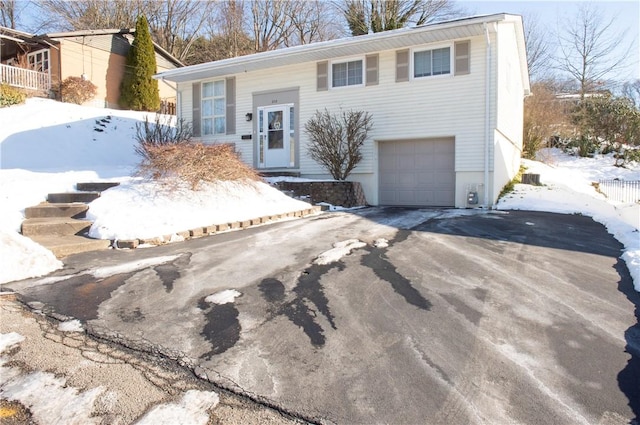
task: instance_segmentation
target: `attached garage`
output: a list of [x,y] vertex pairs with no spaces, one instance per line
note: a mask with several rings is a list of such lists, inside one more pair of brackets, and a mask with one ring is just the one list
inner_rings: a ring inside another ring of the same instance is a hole
[[379,205],[404,206],[449,207],[455,206],[455,142],[454,138],[389,141],[378,142],[379,162]]

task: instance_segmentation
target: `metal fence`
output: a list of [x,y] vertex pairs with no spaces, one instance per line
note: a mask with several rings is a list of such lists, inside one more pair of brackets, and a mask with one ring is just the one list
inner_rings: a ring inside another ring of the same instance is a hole
[[598,190],[610,199],[615,201],[624,202],[640,202],[640,181],[637,180],[633,181],[629,181],[614,179],[616,180],[600,180],[598,186]]

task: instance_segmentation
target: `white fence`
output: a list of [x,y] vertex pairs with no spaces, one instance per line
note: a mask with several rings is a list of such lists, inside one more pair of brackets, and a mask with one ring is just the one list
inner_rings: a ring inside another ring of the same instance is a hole
[[49,74],[7,65],[4,64],[0,64],[0,82],[16,87],[48,93],[51,86],[51,80]]
[[631,181],[619,180],[599,180],[598,190],[610,199],[615,201],[624,202],[640,202],[640,181]]

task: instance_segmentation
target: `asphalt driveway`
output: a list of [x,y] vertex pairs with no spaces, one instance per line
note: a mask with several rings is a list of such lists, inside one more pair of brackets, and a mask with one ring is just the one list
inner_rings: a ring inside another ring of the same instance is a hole
[[31,305],[51,314],[79,318],[92,333],[139,349],[169,356],[219,385],[314,421],[330,423],[418,423],[441,424],[520,423],[624,424],[640,417],[640,294],[635,292],[626,266],[619,258],[622,246],[603,227],[584,216],[526,212],[449,211],[371,208],[351,213],[335,213],[148,249],[83,254],[68,258],[67,268],[48,277],[4,285],[18,291]]

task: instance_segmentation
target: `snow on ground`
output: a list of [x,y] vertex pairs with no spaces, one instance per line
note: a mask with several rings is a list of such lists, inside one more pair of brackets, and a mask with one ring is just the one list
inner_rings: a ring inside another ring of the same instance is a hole
[[239,291],[231,289],[227,290],[224,290],[206,297],[205,302],[213,303],[220,305],[234,302],[236,298],[242,295]]
[[633,279],[636,290],[640,292],[640,203],[626,203],[610,201],[602,194],[597,192],[592,183],[603,179],[640,180],[640,166],[636,164],[629,168],[614,167],[612,156],[598,156],[594,158],[581,158],[567,155],[556,148],[540,151],[539,159],[546,162],[523,160],[527,173],[540,174],[541,186],[516,184],[514,192],[507,195],[499,201],[497,208],[503,210],[520,210],[543,211],[568,214],[581,214],[592,217],[596,221],[603,224],[607,229],[625,248],[622,257],[625,261]]
[[128,182],[104,192],[102,196],[91,203],[87,217],[94,222],[90,230],[89,236],[100,239],[124,239],[151,238],[211,225],[227,223],[311,208],[310,204],[289,197],[278,190],[262,182],[229,182],[203,183],[198,191],[192,191],[185,185],[176,185],[158,190],[158,185],[152,182],[136,180]]
[[323,265],[338,261],[343,257],[350,254],[352,250],[364,247],[367,244],[363,242],[356,239],[351,239],[339,242],[333,244],[333,248],[320,254],[314,261],[314,264]]
[[[47,251],[18,234],[25,208],[44,201],[47,193],[72,190],[76,182],[83,181],[114,180],[122,182],[121,186],[105,191],[101,197],[90,205],[89,218],[96,220],[90,231],[93,237],[113,239],[129,239],[162,236],[204,226],[309,208],[309,204],[292,199],[263,183],[240,184],[236,183],[205,184],[199,192],[191,192],[182,187],[159,187],[147,181],[130,177],[138,160],[134,152],[136,124],[144,120],[146,113],[85,107],[41,99],[29,99],[26,104],[0,109],[0,265],[0,283],[42,275],[61,267],[60,263]],[[542,151],[541,161],[523,161],[529,172],[540,174],[543,186],[516,185],[515,191],[501,200],[496,207],[503,210],[516,209],[585,214],[602,223],[625,247],[624,258],[633,277],[636,287],[640,292],[640,203],[626,204],[611,202],[591,185],[600,179],[640,180],[640,165],[630,169],[614,167],[612,157],[581,158],[569,156],[556,150]],[[336,256],[345,255],[354,247],[347,245],[336,249],[317,261],[331,261]],[[476,213],[475,209],[439,212],[439,217]],[[270,179],[272,183],[279,180],[295,180],[288,178]]]

